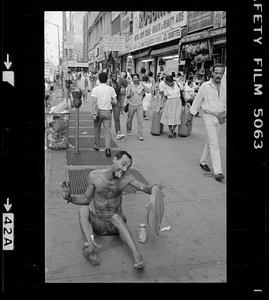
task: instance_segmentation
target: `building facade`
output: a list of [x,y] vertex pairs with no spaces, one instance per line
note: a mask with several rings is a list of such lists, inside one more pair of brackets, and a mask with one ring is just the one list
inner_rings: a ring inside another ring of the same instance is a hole
[[[87,42],[87,48],[84,44],[84,56],[88,58],[88,62],[90,70],[107,70],[114,72],[125,70],[139,73],[143,66],[148,71],[152,71],[155,76],[161,72],[169,74],[180,71],[186,74],[206,74],[214,62],[226,63],[226,13],[222,11],[124,11],[117,12],[112,11],[88,12],[86,17],[84,17],[84,35],[84,42]],[[106,51],[104,39],[106,35],[117,37],[121,36],[124,41],[124,49],[117,51]]]

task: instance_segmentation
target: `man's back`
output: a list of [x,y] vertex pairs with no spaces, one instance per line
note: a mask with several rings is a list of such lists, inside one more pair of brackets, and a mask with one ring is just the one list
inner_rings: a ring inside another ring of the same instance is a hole
[[113,87],[108,86],[107,84],[101,83],[99,85],[93,88],[91,97],[92,96],[97,98],[97,104],[99,109],[108,110],[112,109],[111,100],[116,97],[116,93]]

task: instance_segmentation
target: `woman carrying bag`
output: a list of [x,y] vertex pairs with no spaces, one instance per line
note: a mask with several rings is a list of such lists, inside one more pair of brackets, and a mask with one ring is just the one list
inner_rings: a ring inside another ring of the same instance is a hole
[[162,115],[161,120],[160,122],[164,125],[168,125],[169,130],[169,134],[168,136],[169,138],[176,137],[176,133],[175,130],[176,126],[180,125],[181,123],[181,116],[182,106],[180,94],[180,89],[176,82],[173,79],[171,75],[167,75],[165,79],[166,87],[165,85],[164,94],[165,100],[161,108],[163,111]]

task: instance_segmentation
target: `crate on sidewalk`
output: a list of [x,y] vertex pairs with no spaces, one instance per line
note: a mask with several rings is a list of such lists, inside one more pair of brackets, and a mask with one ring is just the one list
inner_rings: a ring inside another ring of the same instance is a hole
[[63,150],[69,148],[68,135],[69,135],[70,113],[69,111],[63,111],[65,112],[57,113],[45,113],[45,121],[46,139],[46,143],[48,148],[55,150]]

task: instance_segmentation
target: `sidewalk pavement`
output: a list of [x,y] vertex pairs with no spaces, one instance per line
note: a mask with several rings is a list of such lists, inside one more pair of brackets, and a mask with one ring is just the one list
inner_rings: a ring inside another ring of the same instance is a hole
[[[137,169],[150,183],[161,182],[165,185],[165,211],[161,227],[171,226],[171,230],[162,232],[156,240],[149,232],[147,243],[143,244],[138,242],[138,225],[145,222],[146,204],[149,195],[141,192],[123,195],[123,211],[127,218],[127,223],[137,244],[145,262],[145,269],[141,273],[134,269],[130,253],[127,248],[118,237],[96,237],[96,242],[103,245],[100,252],[101,265],[96,267],[91,266],[82,254],[83,239],[78,222],[78,205],[67,204],[61,195],[60,184],[65,180],[69,180],[67,171],[71,168],[67,164],[65,151],[45,150],[45,268],[45,282],[67,282],[71,283],[90,282],[218,282],[226,282],[226,180],[217,183],[212,174],[205,173],[199,166],[199,161],[205,142],[205,128],[201,117],[194,117],[192,133],[190,137],[168,139],[167,127],[161,136],[151,136],[150,131],[151,121],[143,121],[144,141],[139,141],[136,136],[126,137],[124,141],[118,141],[115,137],[114,122],[112,122],[112,137],[119,148],[130,152],[133,157],[133,168]],[[221,156],[224,174],[226,173],[226,126],[222,125],[220,132],[220,138]],[[90,111],[90,98],[81,106],[80,111]],[[61,102],[60,92],[56,90],[52,103]],[[121,119],[122,132],[125,134],[126,115],[122,114]],[[153,108],[158,107],[158,98],[154,98]],[[133,125],[136,134],[136,121],[134,116]]]

